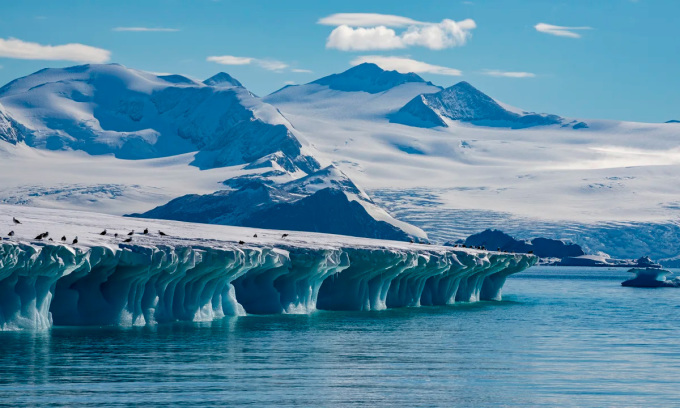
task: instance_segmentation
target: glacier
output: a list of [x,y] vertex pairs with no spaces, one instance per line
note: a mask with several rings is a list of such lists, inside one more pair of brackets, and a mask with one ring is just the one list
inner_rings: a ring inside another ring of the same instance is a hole
[[[387,308],[450,304],[483,300],[499,300],[506,277],[531,266],[538,260],[534,256],[323,234],[290,232],[284,237],[281,231],[130,218],[83,212],[0,205],[1,212],[23,220],[22,224],[13,226],[16,235],[0,240],[0,330],[48,329],[53,325],[108,325],[141,326],[176,321],[205,321],[248,314],[310,313],[316,310],[382,310]],[[74,245],[58,242],[31,239],[40,231],[52,231],[52,235],[79,236],[79,242]],[[150,229],[149,234],[133,233],[131,243],[122,242],[128,230]],[[100,228],[107,228],[107,235],[100,235]]]

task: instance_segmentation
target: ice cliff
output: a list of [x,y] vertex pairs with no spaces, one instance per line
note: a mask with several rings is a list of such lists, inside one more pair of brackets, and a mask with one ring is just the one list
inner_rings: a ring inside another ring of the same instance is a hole
[[[174,321],[205,321],[242,314],[308,313],[317,309],[336,310],[378,310],[394,307],[451,304],[458,301],[499,300],[506,277],[532,265],[537,260],[534,256],[496,253],[455,248],[319,234],[291,232],[285,237],[278,231],[129,218],[66,211],[0,206],[4,215],[11,212],[24,221],[21,225],[14,225],[15,235],[0,242],[0,329],[46,329],[54,325],[146,325]],[[31,239],[37,232],[48,230],[57,235],[68,234],[68,243]],[[148,228],[150,233],[128,235],[124,231]],[[80,241],[75,245],[68,244],[76,234]],[[99,228],[107,228],[107,235],[100,235]],[[124,243],[122,237],[132,237],[132,242]]]

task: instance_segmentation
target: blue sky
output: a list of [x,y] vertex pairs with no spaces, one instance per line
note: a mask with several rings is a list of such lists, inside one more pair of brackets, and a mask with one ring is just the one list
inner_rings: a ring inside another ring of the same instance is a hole
[[[142,70],[182,74],[202,80],[222,70],[231,74],[257,95],[265,95],[289,83],[303,83],[349,68],[352,63],[368,60],[404,70],[414,66],[425,79],[446,87],[464,79],[498,100],[526,109],[554,113],[565,116],[657,122],[680,118],[680,1],[668,0],[609,0],[587,1],[512,0],[430,1],[407,2],[387,1],[233,1],[225,0],[111,1],[20,1],[3,3],[0,23],[0,82],[4,83],[42,68],[76,65],[86,60],[114,62]],[[369,16],[337,13],[374,13]],[[83,44],[58,48],[44,47]]]

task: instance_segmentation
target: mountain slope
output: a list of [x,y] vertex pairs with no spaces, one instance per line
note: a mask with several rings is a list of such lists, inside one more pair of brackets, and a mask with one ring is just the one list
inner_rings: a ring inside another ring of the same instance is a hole
[[[488,96],[472,86],[468,82],[462,81],[437,93],[418,95],[410,101],[390,117],[391,122],[420,127],[434,127],[438,126],[447,127],[447,119],[456,121],[471,122],[475,124],[488,126],[520,128],[561,124],[565,123],[564,119],[556,115],[510,111]],[[585,127],[583,121],[578,124],[569,124],[576,128]]]
[[273,107],[261,102],[227,74],[219,74],[206,81],[210,86],[179,75],[156,75],[112,64],[108,65],[84,65],[61,69],[46,69],[11,82],[0,89],[0,101],[17,121],[30,131],[25,140],[29,146],[54,150],[82,150],[90,154],[111,154],[124,159],[143,159],[169,156],[196,151],[200,151],[193,164],[203,169],[247,163],[272,153],[281,152],[305,172],[315,171],[319,165],[304,150],[287,120]]
[[256,176],[246,176],[225,181],[232,189],[204,195],[185,195],[142,214],[131,214],[138,217],[168,219],[204,223],[330,233],[372,238],[407,240],[411,237],[421,240],[427,238],[423,231],[408,224],[398,221],[373,202],[367,194],[353,183],[346,175],[332,165],[305,177],[278,185],[267,178]]
[[369,63],[363,63],[340,73],[327,76],[310,83],[314,84],[328,86],[330,89],[347,92],[356,92],[361,91],[373,94],[385,91],[400,85],[407,83],[425,83],[432,85],[416,74],[412,73],[403,74],[396,71],[385,71],[375,64]]

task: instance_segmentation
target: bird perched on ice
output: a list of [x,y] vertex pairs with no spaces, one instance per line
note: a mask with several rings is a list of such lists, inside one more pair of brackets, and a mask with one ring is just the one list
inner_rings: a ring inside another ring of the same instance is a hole
[[114,233],[114,237],[117,238],[118,237],[118,233]]
[[253,237],[256,238],[259,236],[256,234],[254,234]]
[[77,236],[73,239],[72,244],[77,244],[78,242],[78,238]]
[[104,236],[105,235],[107,234],[107,230],[105,228],[101,233],[100,231],[100,235]]
[[38,235],[33,239],[37,240],[41,240],[45,237],[44,236],[42,233]]
[[158,232],[160,236],[167,236],[167,234],[162,231],[159,230]]
[[237,243],[239,243],[239,245],[241,245],[245,244],[245,242],[241,240]]
[[64,236],[62,236],[61,239],[62,242],[65,242],[66,241],[66,237]]
[[143,232],[143,234],[148,234],[149,231],[148,228],[145,228]]
[[122,242],[127,243],[132,242],[132,237],[130,237],[126,239]]
[[15,234],[13,230],[9,232],[8,235],[9,236],[14,236],[14,234]]
[[21,222],[19,220],[14,217],[13,216],[13,220],[14,224],[21,224]]
[[283,235],[282,233],[282,238],[285,238],[289,236],[289,234],[285,233]]
[[134,234],[134,230],[131,231],[126,235],[131,236]]

